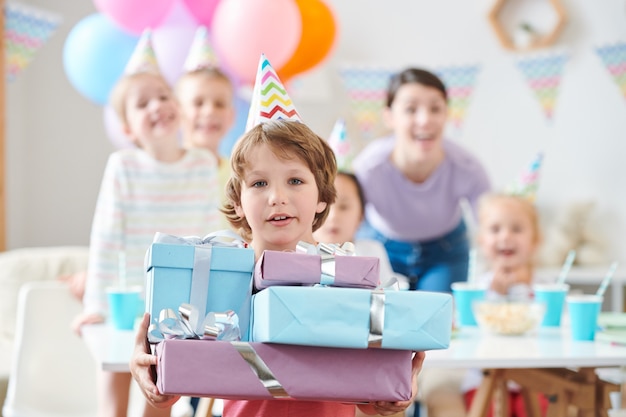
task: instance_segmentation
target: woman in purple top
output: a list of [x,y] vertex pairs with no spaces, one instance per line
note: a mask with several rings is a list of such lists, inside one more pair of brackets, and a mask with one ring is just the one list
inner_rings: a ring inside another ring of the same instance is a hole
[[392,76],[388,90],[386,104],[383,115],[386,123],[393,131],[392,136],[374,141],[359,154],[353,163],[354,170],[365,191],[366,203],[365,220],[358,237],[378,239],[384,244],[395,272],[406,275],[410,280],[410,289],[449,292],[452,282],[467,280],[469,241],[459,202],[465,199],[474,207],[479,196],[490,189],[490,183],[485,170],[479,161],[467,151],[443,137],[448,113],[446,87],[436,75],[422,69],[410,68]]

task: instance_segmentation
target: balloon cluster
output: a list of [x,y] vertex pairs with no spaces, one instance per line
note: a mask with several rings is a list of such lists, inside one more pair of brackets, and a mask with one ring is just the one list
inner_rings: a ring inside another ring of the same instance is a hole
[[[262,52],[270,59],[284,82],[321,64],[330,53],[337,37],[337,23],[333,12],[323,0],[93,0],[98,12],[82,19],[73,27],[65,41],[63,56],[64,68],[69,81],[84,97],[97,104],[106,106],[110,92],[122,73],[144,29],[151,28],[153,45],[163,75],[172,85],[182,75],[184,62],[196,29],[200,25],[207,27],[222,70],[230,76],[236,86],[251,85],[254,81],[259,57]],[[117,126],[110,126],[112,118],[109,110],[105,110],[105,125],[110,136],[119,135]],[[245,116],[238,114],[236,124],[245,123]],[[115,147],[125,146],[112,137]],[[237,112],[245,106],[237,105]]]

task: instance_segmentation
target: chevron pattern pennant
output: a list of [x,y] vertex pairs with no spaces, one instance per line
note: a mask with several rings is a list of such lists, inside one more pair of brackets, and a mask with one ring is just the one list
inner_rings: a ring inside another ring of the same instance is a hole
[[460,129],[463,123],[480,69],[479,65],[467,65],[465,66],[451,66],[439,68],[434,71],[442,80],[446,86],[448,97],[448,101],[449,113],[448,120],[455,128]]
[[382,124],[381,112],[385,104],[386,91],[390,79],[397,69],[356,66],[344,66],[340,71],[340,76],[343,84],[346,91],[351,111],[357,126],[362,135],[363,140],[368,141],[375,138]]
[[4,7],[5,27],[6,80],[11,83],[22,70],[28,66],[34,57],[35,53],[41,48],[57,29],[61,21],[60,15],[27,5],[14,2],[7,2]]
[[552,120],[557,97],[562,75],[565,65],[569,58],[567,54],[558,51],[558,53],[538,54],[533,56],[521,58],[517,62],[517,66],[524,76],[530,88],[538,100],[547,119]]
[[260,59],[253,92],[248,119],[246,125],[246,131],[261,123],[271,120],[292,120],[302,122],[301,118],[296,109],[284,86],[267,58],[262,54]]
[[616,42],[614,43],[595,48],[596,53],[600,57],[604,64],[604,65],[619,88],[623,96],[626,97],[626,42]]

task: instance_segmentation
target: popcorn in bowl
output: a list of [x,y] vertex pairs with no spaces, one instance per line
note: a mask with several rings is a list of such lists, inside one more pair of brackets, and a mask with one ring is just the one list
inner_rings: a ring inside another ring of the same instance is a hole
[[526,302],[518,301],[499,301],[481,300],[474,302],[472,306],[475,317],[479,327],[493,333],[503,335],[522,335],[534,330],[541,323],[545,310],[545,303],[530,301]]

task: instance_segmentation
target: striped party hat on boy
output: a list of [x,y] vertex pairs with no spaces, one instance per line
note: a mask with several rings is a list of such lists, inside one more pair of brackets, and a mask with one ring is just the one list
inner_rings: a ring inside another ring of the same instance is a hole
[[124,75],[131,75],[141,73],[152,73],[159,74],[160,70],[152,44],[152,35],[150,29],[145,29],[142,34],[124,70]]
[[246,127],[246,131],[248,131],[258,124],[272,120],[290,120],[303,122],[286,90],[269,61],[264,54],[261,54],[252,96]]
[[351,163],[354,156],[354,150],[347,134],[346,124],[344,119],[338,119],[335,123],[327,142],[334,152],[337,162],[337,167],[339,171],[348,172],[352,171]]
[[539,174],[543,158],[543,153],[538,153],[531,161],[527,168],[520,174],[516,182],[507,187],[507,193],[514,195],[518,195],[526,198],[532,202],[534,202],[539,183]]
[[189,72],[210,68],[216,68],[220,66],[214,50],[210,43],[207,28],[203,26],[201,26],[196,29],[195,36],[184,64],[184,71]]

